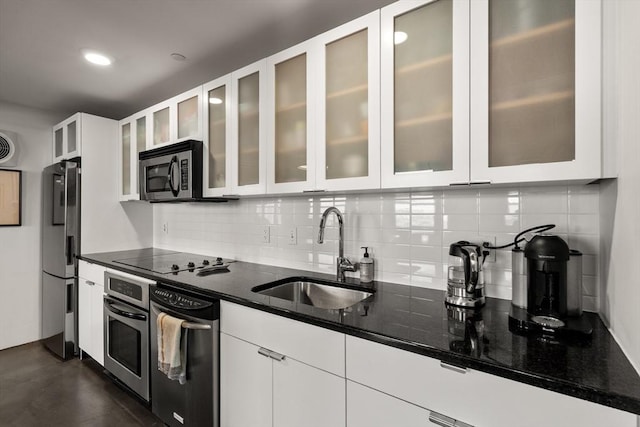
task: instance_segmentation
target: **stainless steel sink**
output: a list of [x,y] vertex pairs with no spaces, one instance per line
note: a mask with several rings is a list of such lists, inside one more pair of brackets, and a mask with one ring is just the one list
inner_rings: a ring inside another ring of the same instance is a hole
[[330,283],[325,283],[305,278],[291,278],[256,287],[251,290],[260,294],[305,304],[324,309],[343,309],[354,305],[373,295],[373,292],[359,290],[336,286]]

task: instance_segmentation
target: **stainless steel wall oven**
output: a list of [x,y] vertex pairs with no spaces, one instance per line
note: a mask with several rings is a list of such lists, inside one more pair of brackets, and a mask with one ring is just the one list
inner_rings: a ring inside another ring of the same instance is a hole
[[104,320],[104,365],[107,371],[146,401],[150,401],[149,346],[149,285],[155,282],[122,273],[107,271],[105,275]]

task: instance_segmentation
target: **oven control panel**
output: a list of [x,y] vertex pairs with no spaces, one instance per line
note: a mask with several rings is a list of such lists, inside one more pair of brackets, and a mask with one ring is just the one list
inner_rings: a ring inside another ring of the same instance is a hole
[[187,309],[200,310],[214,305],[210,302],[206,301],[170,290],[153,287],[151,292],[155,300],[168,307],[174,307],[182,309]]

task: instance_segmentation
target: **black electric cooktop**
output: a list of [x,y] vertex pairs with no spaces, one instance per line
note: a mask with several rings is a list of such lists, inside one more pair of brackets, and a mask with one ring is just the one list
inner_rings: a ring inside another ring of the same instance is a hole
[[166,274],[189,270],[204,269],[229,263],[234,261],[220,257],[204,257],[201,255],[179,252],[169,252],[161,254],[145,257],[137,257],[114,260],[112,262],[149,271],[160,274]]

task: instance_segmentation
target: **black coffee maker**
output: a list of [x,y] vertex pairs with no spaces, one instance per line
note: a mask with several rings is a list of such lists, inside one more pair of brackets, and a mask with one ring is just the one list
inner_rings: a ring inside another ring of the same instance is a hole
[[536,235],[525,247],[524,255],[527,263],[527,311],[540,320],[549,323],[554,323],[567,316],[567,266],[570,256],[569,247],[563,239],[555,235]]
[[534,332],[556,336],[566,336],[571,337],[590,336],[592,332],[592,326],[584,317],[569,310],[569,298],[568,265],[570,260],[571,252],[566,242],[560,236],[547,234],[538,234],[527,243],[524,249],[524,256],[526,261],[527,279],[527,298],[526,309],[512,305],[509,318],[509,326],[517,331],[526,332]]

